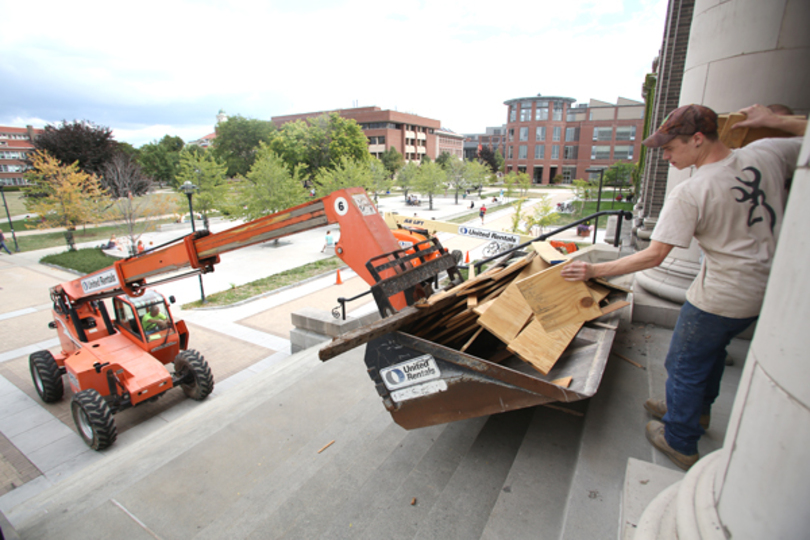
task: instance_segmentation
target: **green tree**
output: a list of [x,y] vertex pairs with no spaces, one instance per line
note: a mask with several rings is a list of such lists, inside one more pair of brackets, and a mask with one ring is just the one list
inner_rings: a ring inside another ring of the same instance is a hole
[[624,162],[616,162],[604,171],[603,183],[607,186],[613,186],[622,187],[630,185],[633,181],[633,177],[637,164]]
[[495,160],[497,167],[496,171],[493,172],[503,171],[504,167],[505,160],[502,154],[499,149],[495,149]]
[[507,188],[507,197],[510,197],[516,190],[519,197],[524,198],[528,197],[528,191],[531,186],[531,178],[526,173],[522,172],[510,171],[504,178],[504,183]]
[[483,187],[491,183],[493,176],[488,164],[475,161],[468,161],[465,165],[465,174],[467,181],[470,185],[470,189],[478,191],[480,197]]
[[445,170],[447,177],[447,182],[449,186],[454,192],[455,204],[458,204],[459,192],[463,190],[467,190],[471,186],[467,179],[467,166],[468,162],[463,161],[456,158],[447,153],[443,153],[440,157],[445,156],[450,156],[450,160],[443,164],[436,160],[436,164],[439,164]]
[[392,180],[389,176],[388,172],[381,160],[374,157],[371,157],[368,163],[370,174],[370,190],[373,192],[375,203],[378,201],[378,194],[389,190],[392,184]]
[[31,169],[26,174],[26,179],[32,185],[26,191],[36,193],[37,197],[28,197],[25,202],[26,208],[29,212],[37,214],[41,218],[36,228],[66,228],[65,238],[69,249],[74,250],[73,232],[78,225],[97,222],[102,216],[101,208],[106,195],[98,177],[80,170],[76,162],[66,165],[44,151],[38,150],[31,157]]
[[305,121],[291,122],[283,125],[271,143],[271,147],[291,168],[299,163],[304,165],[306,177],[315,178],[322,169],[336,168],[344,159],[365,162],[369,160],[368,141],[362,130],[355,120],[342,118],[336,113],[327,113]]
[[497,173],[500,169],[503,163],[503,158],[497,150],[493,150],[490,146],[482,146],[481,150],[478,153],[478,161],[487,165],[490,169],[492,173]]
[[448,152],[444,151],[436,158],[435,162],[441,166],[447,171],[450,163],[454,161],[458,161],[453,155]]
[[305,202],[308,195],[301,178],[301,167],[296,165],[291,172],[282,159],[276,154],[264,143],[260,143],[254,163],[245,179],[240,180],[235,198],[235,203],[230,209],[230,213],[233,219],[240,218],[248,221],[292,207]]
[[183,151],[180,157],[179,171],[177,177],[178,186],[182,186],[187,181],[197,186],[198,192],[194,199],[193,205],[195,210],[201,214],[207,230],[209,215],[217,209],[228,209],[226,175],[227,169],[226,165],[220,162],[209,152],[199,155],[193,152]]
[[560,216],[556,211],[549,195],[545,194],[540,196],[539,200],[534,206],[534,212],[532,216],[525,220],[527,226],[525,231],[529,234],[532,227],[536,226],[540,227],[541,233],[545,232],[545,228],[550,226],[557,222]]
[[362,187],[368,191],[372,191],[372,180],[370,168],[368,163],[364,161],[360,162],[350,159],[344,156],[335,168],[320,168],[314,182],[319,186],[319,191],[325,196],[339,189],[351,187]]
[[398,152],[394,146],[390,146],[381,156],[381,160],[389,174],[390,178],[394,178],[396,174],[404,165],[404,157]]
[[591,198],[591,194],[594,187],[594,183],[580,179],[575,179],[572,183],[574,187],[575,198],[578,203],[579,209],[578,211],[580,215],[582,214],[586,201]]
[[176,180],[180,159],[180,153],[185,146],[181,137],[165,135],[161,140],[145,144],[140,149],[139,162],[145,175],[162,185],[170,185],[177,187]]
[[447,173],[436,163],[432,162],[423,163],[419,168],[419,172],[416,178],[414,189],[420,193],[429,197],[429,209],[433,211],[433,196],[438,193],[444,191],[447,181]]
[[403,190],[405,199],[407,200],[409,190],[415,185],[419,170],[419,166],[413,162],[409,162],[398,172],[396,179],[396,184]]
[[214,156],[227,167],[227,177],[233,177],[247,174],[255,160],[257,150],[261,142],[269,143],[274,137],[276,130],[272,122],[255,119],[246,118],[240,115],[235,115],[216,125],[216,137],[213,143]]

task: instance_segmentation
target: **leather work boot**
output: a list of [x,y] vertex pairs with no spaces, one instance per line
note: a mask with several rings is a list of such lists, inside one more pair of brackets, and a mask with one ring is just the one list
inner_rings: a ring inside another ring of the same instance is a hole
[[[662,400],[649,399],[644,402],[644,408],[655,418],[659,420],[663,418],[667,411],[666,401]],[[704,430],[708,430],[710,424],[711,414],[702,414],[699,420],[699,424]]]
[[699,460],[699,454],[687,455],[681,453],[672,448],[667,442],[665,438],[665,428],[664,424],[655,420],[651,420],[646,426],[646,437],[651,444],[665,454],[671,461],[684,470],[687,470]]

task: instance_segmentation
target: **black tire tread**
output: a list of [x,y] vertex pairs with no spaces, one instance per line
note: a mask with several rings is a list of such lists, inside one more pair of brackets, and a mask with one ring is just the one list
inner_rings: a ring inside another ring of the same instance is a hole
[[[54,403],[60,401],[64,395],[64,385],[61,371],[52,354],[46,350],[33,352],[29,357],[29,366],[36,391],[44,403]],[[35,369],[41,381],[43,387],[42,392],[36,384],[35,379]]]
[[[93,389],[87,389],[75,394],[72,400],[71,407],[75,423],[80,435],[93,450],[102,450],[112,445],[118,436],[112,412],[108,405],[99,392]],[[75,407],[81,407],[86,413],[94,435],[93,440],[88,440],[84,435],[77,419]]]
[[176,374],[184,369],[184,363],[191,370],[194,376],[195,384],[182,384],[180,385],[186,395],[190,398],[198,401],[202,401],[213,391],[214,385],[214,380],[213,375],[207,362],[201,354],[193,349],[187,349],[179,353],[175,359],[174,364]]

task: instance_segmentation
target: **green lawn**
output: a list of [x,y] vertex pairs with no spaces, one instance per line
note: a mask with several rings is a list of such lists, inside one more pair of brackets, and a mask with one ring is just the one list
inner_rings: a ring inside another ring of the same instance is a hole
[[95,248],[86,248],[81,250],[68,251],[43,257],[39,262],[60,266],[60,267],[73,269],[85,274],[94,272],[101,269],[111,266],[117,259],[109,256],[99,249]]

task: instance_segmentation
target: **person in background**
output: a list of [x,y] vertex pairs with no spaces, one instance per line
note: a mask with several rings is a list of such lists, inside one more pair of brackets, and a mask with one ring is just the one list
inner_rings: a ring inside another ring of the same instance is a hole
[[0,230],[0,248],[4,249],[7,253],[8,255],[12,255],[11,251],[9,249],[6,245],[5,242],[5,238],[4,234],[2,230]]
[[334,247],[335,242],[330,230],[329,229],[326,233],[325,239],[325,243],[321,251],[322,253],[328,248],[333,249]]

